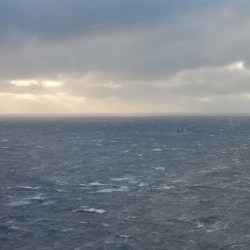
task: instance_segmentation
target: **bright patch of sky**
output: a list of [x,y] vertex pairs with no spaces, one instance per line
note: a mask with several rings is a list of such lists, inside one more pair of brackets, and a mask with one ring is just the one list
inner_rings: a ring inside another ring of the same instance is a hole
[[230,65],[230,70],[233,71],[241,71],[245,70],[245,67],[244,62],[240,61],[241,62],[237,62]]
[[46,87],[57,87],[63,85],[63,83],[58,81],[46,80],[27,79],[25,80],[14,80],[10,81],[11,84],[16,86],[19,87],[25,87],[39,85]]

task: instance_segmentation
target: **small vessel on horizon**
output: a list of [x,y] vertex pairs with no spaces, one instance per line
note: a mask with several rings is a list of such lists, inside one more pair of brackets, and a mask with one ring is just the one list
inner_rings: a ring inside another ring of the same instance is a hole
[[180,133],[184,133],[185,131],[186,130],[182,127],[178,128],[177,132]]

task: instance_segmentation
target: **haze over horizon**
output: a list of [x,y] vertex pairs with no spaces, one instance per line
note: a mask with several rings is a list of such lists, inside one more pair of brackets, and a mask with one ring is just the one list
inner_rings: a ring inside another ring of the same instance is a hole
[[250,21],[249,12],[250,2],[246,0],[209,0],[177,0],[173,1],[167,0],[107,0],[103,1],[97,0],[1,0],[0,8],[0,114],[29,114],[140,113],[249,113],[250,97],[250,52],[248,48],[250,43],[249,25]]

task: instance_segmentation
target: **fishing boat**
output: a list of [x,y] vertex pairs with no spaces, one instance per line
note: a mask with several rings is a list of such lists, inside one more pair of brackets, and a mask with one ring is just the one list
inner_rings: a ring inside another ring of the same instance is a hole
[[178,128],[177,132],[180,133],[184,133],[185,131],[186,130],[182,127]]

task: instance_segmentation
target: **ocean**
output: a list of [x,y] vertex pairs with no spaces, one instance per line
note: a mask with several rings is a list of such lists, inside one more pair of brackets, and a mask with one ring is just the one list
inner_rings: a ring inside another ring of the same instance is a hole
[[[171,250],[222,249],[250,249],[250,116],[153,116],[151,117],[0,117],[0,249],[9,250],[40,250],[57,249],[61,250],[110,249],[167,249]],[[179,127],[185,127],[185,133],[176,133]]]

